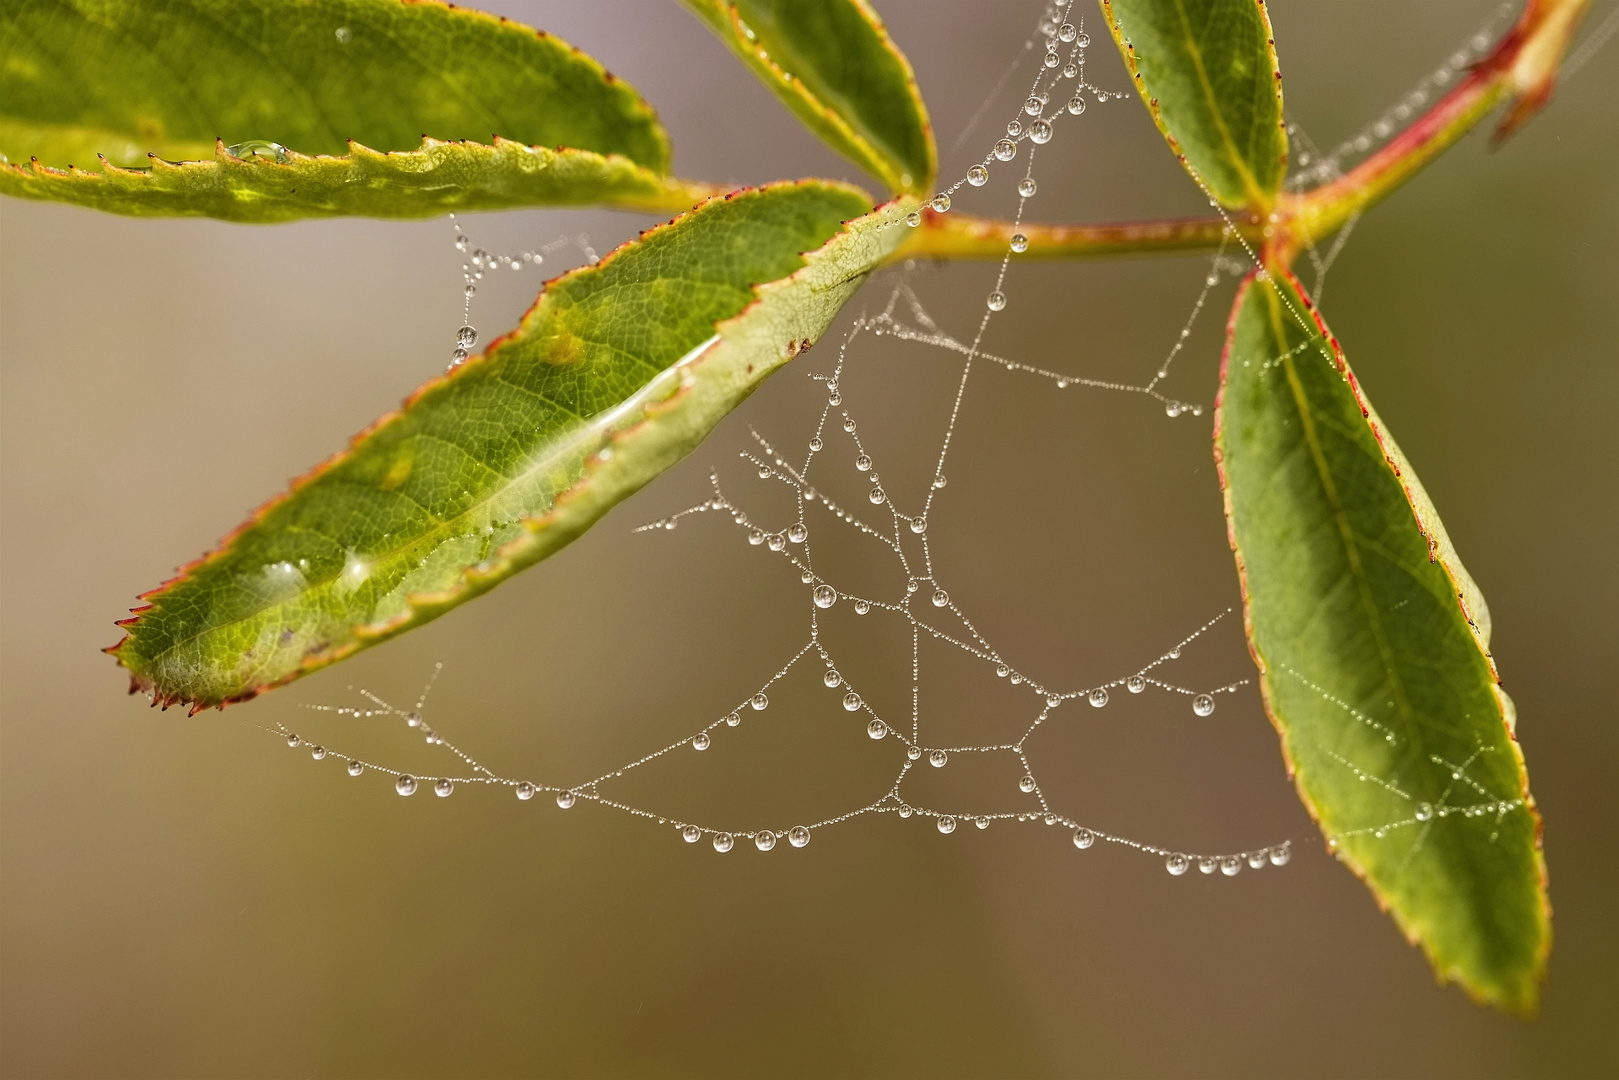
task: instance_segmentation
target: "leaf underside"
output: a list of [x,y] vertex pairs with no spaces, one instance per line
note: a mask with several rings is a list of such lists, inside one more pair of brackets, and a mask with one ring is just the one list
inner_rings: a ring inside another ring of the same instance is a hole
[[1224,206],[1264,212],[1270,207],[1285,178],[1287,151],[1280,75],[1267,11],[1260,0],[1100,0],[1102,11],[1130,71],[1137,91],[1165,138],[1189,172]]
[[1355,381],[1340,349],[1292,276],[1249,278],[1235,302],[1224,359],[1215,435],[1231,540],[1243,581],[1246,622],[1266,704],[1300,794],[1339,858],[1364,880],[1413,942],[1421,944],[1441,980],[1457,979],[1475,998],[1521,1013],[1534,1010],[1550,942],[1549,912],[1537,814],[1514,730],[1515,718],[1488,653],[1489,615],[1414,473]]
[[918,194],[931,186],[938,166],[929,118],[909,62],[890,39],[880,19],[865,0],[685,0],[688,5],[801,121],[831,146],[885,184],[895,194]]
[[[24,0],[0,13],[0,150],[11,164],[0,168],[0,193],[73,202],[125,213],[208,213],[235,220],[267,222],[336,212],[415,217],[453,208],[624,200],[631,206],[689,204],[660,190],[670,162],[670,144],[653,111],[632,88],[562,41],[515,23],[439,3],[396,0],[315,0],[294,4],[252,0]],[[85,173],[101,156],[110,165],[141,170]],[[535,149],[523,154],[495,137]]]
[[433,381],[232,534],[219,548],[149,595],[113,652],[132,674],[132,685],[165,704],[220,705],[249,697],[443,613],[569,543],[617,503],[693,449],[762,379],[816,339],[848,297],[899,241],[905,228],[856,188],[806,180],[717,198],[617,249],[598,264],[551,281],[518,328],[462,367]]

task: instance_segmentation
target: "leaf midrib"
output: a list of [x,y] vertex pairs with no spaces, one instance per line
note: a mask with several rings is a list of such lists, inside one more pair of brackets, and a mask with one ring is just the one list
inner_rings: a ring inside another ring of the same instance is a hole
[[1183,0],[1175,0],[1175,9],[1181,25],[1186,48],[1195,69],[1200,87],[1222,141],[1222,150],[1240,175],[1246,188],[1250,205],[1256,209],[1264,208],[1267,200],[1256,179],[1248,168],[1223,117],[1216,94],[1204,66],[1201,52],[1193,35]]

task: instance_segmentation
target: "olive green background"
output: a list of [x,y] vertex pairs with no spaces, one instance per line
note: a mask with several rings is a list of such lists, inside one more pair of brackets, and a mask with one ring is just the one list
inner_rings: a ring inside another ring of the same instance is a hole
[[[376,773],[355,780],[260,730],[274,723],[430,773],[436,759],[397,729],[317,722],[302,703],[352,703],[351,684],[406,701],[438,660],[446,664],[428,716],[499,771],[572,784],[696,729],[768,677],[806,633],[802,586],[721,519],[638,536],[630,528],[703,499],[710,467],[755,517],[784,516],[786,503],[736,458],[752,426],[781,445],[800,445],[822,398],[801,372],[826,369],[836,351],[825,343],[777,376],[695,454],[549,562],[426,628],[251,704],[193,718],[147,710],[99,652],[134,598],[446,363],[462,302],[448,224],[329,221],[266,228],[126,219],[13,200],[0,202],[0,1062],[5,1075],[1060,1075],[1581,1076],[1615,1072],[1619,771],[1614,705],[1619,376],[1611,321],[1619,283],[1619,46],[1609,45],[1527,130],[1496,152],[1475,134],[1361,223],[1329,281],[1323,308],[1369,393],[1417,468],[1495,614],[1495,645],[1544,817],[1557,937],[1540,1020],[1524,1025],[1441,988],[1358,883],[1328,857],[1282,773],[1276,740],[1250,687],[1199,721],[1179,698],[1120,695],[1102,712],[1065,705],[1031,747],[1044,786],[1067,813],[1136,838],[1201,851],[1294,840],[1292,865],[1227,878],[1169,878],[1156,860],[1104,847],[1076,853],[1063,831],[1007,823],[940,836],[927,821],[869,817],[819,832],[808,848],[726,854],[615,813],[477,790],[400,800]],[[1142,398],[1052,385],[986,368],[975,374],[929,534],[944,584],[1000,650],[1053,684],[1076,688],[1132,670],[1238,598],[1203,417],[1171,420]],[[863,180],[811,139],[693,18],[670,4],[512,3],[500,9],[591,51],[660,107],[683,175],[748,182],[815,173]],[[703,820],[786,825],[868,801],[896,758],[804,679],[702,755],[681,752],[627,789],[637,803]],[[1168,352],[1205,272],[1199,259],[1013,268],[989,348],[1074,374],[1140,379]],[[1492,3],[1276,2],[1273,12],[1290,113],[1324,144],[1354,133],[1469,36]],[[961,151],[950,147],[1030,33],[1038,4],[882,3],[928,97],[947,174],[963,171],[1025,95],[1031,53]],[[1196,212],[1200,201],[1137,101],[1094,107],[1042,149],[1032,216],[1055,220]],[[957,362],[942,352],[869,341],[854,347],[843,391],[894,494],[918,492],[948,409]],[[942,738],[993,737],[1028,714],[993,677],[924,648],[923,719]],[[906,636],[837,607],[827,631],[881,708],[904,714]],[[584,229],[603,251],[650,220],[619,213],[543,211],[468,218],[476,244],[513,251]],[[965,335],[992,283],[989,266],[917,267],[914,284],[946,327]],[[1229,284],[1212,297],[1167,391],[1211,405]],[[916,787],[991,810],[1018,806],[1013,769],[957,760]],[[1207,687],[1251,672],[1231,618],[1188,650],[1175,675]],[[482,289],[473,316],[486,335],[513,325],[539,280],[528,270]],[[821,527],[817,557],[857,577],[890,569]],[[1095,83],[1127,90],[1122,66],[1086,8]],[[957,199],[963,211],[1004,213],[1014,201],[1002,169],[993,186]],[[858,491],[845,443],[831,442],[828,489]],[[886,298],[874,281],[850,309]]]

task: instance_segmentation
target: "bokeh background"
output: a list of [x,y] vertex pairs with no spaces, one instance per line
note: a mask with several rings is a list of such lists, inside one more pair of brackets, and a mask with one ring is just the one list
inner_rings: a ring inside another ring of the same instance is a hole
[[[1619,45],[1597,55],[1528,129],[1496,151],[1477,133],[1362,221],[1329,280],[1324,307],[1369,392],[1417,466],[1495,614],[1496,648],[1545,820],[1557,940],[1539,1020],[1509,1020],[1441,987],[1360,884],[1332,860],[1295,798],[1252,687],[1198,721],[1180,698],[1118,695],[1104,712],[1065,707],[1033,750],[1045,787],[1068,813],[1129,836],[1190,850],[1237,850],[1292,838],[1293,864],[1227,879],[1169,878],[1158,860],[1104,847],[1078,854],[1063,830],[1008,823],[941,836],[928,820],[869,816],[766,855],[744,844],[726,857],[626,815],[477,789],[400,800],[378,773],[355,780],[264,732],[274,724],[431,773],[442,767],[402,731],[320,722],[305,703],[354,704],[354,686],[406,701],[442,660],[429,719],[501,772],[572,784],[696,729],[765,680],[806,636],[802,586],[723,520],[697,519],[670,533],[630,529],[704,498],[710,468],[761,518],[786,507],[737,457],[752,427],[783,446],[807,439],[835,347],[824,345],[773,379],[695,453],[558,556],[426,628],[224,715],[151,712],[101,653],[132,600],[445,364],[460,314],[459,263],[448,224],[343,220],[270,227],[112,217],[48,204],[0,201],[0,1069],[7,1075],[1208,1075],[1611,1076],[1619,948],[1619,736],[1614,732],[1619,370],[1611,318],[1619,284]],[[974,376],[929,536],[950,593],[1007,656],[1056,686],[1078,687],[1132,670],[1238,599],[1209,449],[1210,417],[1169,419],[1155,402],[982,370]],[[861,178],[804,132],[691,17],[670,3],[514,2],[492,6],[591,51],[660,107],[684,175],[743,183],[814,174]],[[870,800],[899,758],[835,708],[809,672],[705,754],[675,754],[625,790],[641,806],[740,827],[811,820]],[[1357,131],[1466,40],[1496,9],[1490,2],[1275,2],[1289,112],[1324,146]],[[1166,354],[1198,291],[1206,259],[1014,267],[989,348],[1076,374],[1139,380]],[[950,175],[976,159],[1024,94],[1038,4],[884,0],[880,9],[919,73]],[[1075,220],[1196,212],[1201,202],[1132,98],[1094,108],[1043,150],[1035,217]],[[893,492],[920,491],[959,370],[948,353],[867,341],[853,348],[844,390]],[[923,717],[940,738],[982,737],[1025,719],[993,677],[924,649]],[[532,211],[465,218],[475,244],[509,252],[585,231],[603,252],[651,220],[599,211]],[[907,640],[838,607],[828,627],[879,709],[905,712]],[[948,330],[969,332],[993,269],[918,266],[910,280]],[[1212,298],[1167,390],[1210,405],[1229,283]],[[941,799],[1013,809],[1016,771],[980,762],[918,777]],[[1252,674],[1234,616],[1188,650],[1175,675],[1205,687]],[[473,312],[486,337],[513,324],[539,283],[529,272],[485,287]],[[893,569],[822,531],[820,552],[862,575]],[[957,201],[967,212],[1006,213],[1016,200],[1004,181]],[[1098,34],[1092,81],[1127,90],[1118,57]],[[962,147],[950,149],[1017,57],[1024,59]],[[873,281],[837,326],[887,298]]]

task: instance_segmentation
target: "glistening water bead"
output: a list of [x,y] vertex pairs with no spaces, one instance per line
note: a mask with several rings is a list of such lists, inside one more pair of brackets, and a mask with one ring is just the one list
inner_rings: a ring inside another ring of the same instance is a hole
[[1130,676],[1126,681],[1126,687],[1129,692],[1133,694],[1138,694],[1144,691],[1147,684],[1146,679],[1139,674]]
[[1167,856],[1165,862],[1166,870],[1173,876],[1180,876],[1185,874],[1189,868],[1191,862],[1185,854],[1175,853]]
[[1025,177],[1019,183],[1017,187],[1018,192],[1023,198],[1032,197],[1038,189],[1036,181],[1031,177]]
[[840,673],[834,668],[828,668],[823,675],[823,682],[826,687],[831,688],[836,688],[841,684],[842,678]]
[[715,835],[712,842],[715,850],[720,853],[725,853],[730,851],[734,845],[734,839],[731,834],[722,832]]
[[684,841],[688,843],[695,843],[701,838],[702,832],[700,828],[694,825],[684,825],[681,830],[681,835]]
[[857,456],[855,460],[855,467],[858,471],[865,472],[870,470],[872,466],[872,459],[863,453]]
[[1095,708],[1099,708],[1103,707],[1107,704],[1109,695],[1105,688],[1098,688],[1089,692],[1088,699],[1089,703]]
[[815,588],[812,595],[815,606],[824,609],[829,608],[835,604],[838,598],[835,588],[823,583]]
[[475,328],[469,325],[464,325],[457,331],[456,340],[459,347],[469,349],[476,345],[478,338],[478,334]]
[[1067,111],[1073,115],[1078,115],[1083,113],[1086,108],[1086,102],[1082,96],[1076,94],[1067,104]]
[[763,691],[757,693],[751,698],[749,703],[752,708],[757,711],[763,711],[768,705],[768,698]]
[[809,843],[811,836],[810,830],[803,826],[796,826],[789,831],[788,838],[790,845],[796,848],[802,848]]
[[921,224],[921,214],[917,211],[913,211],[906,215],[906,225],[915,228]]
[[711,741],[709,735],[705,732],[697,734],[691,741],[691,746],[698,751],[706,750],[710,745]]
[[787,543],[786,539],[781,533],[767,535],[766,541],[768,548],[774,552],[779,552],[785,549]]
[[943,834],[950,834],[956,829],[956,822],[954,818],[949,816],[941,816],[937,822],[938,831]]
[[858,711],[862,708],[863,700],[857,692],[850,691],[843,697],[843,707],[850,712],[854,712]]
[[1002,139],[996,143],[993,152],[995,158],[1003,162],[1012,160],[1017,154],[1017,144],[1009,139]]
[[997,312],[1003,310],[1006,306],[1007,301],[1005,294],[997,290],[989,294],[986,301],[989,310]]
[[929,753],[929,761],[930,765],[936,768],[941,768],[946,765],[948,759],[948,755],[946,751],[942,749],[935,749]]
[[1212,696],[1207,694],[1200,694],[1194,697],[1192,705],[1194,713],[1200,717],[1207,717],[1215,711],[1215,702]]
[[988,172],[986,167],[980,163],[970,167],[967,173],[967,179],[969,184],[975,187],[980,187],[987,183],[988,177]]
[[1418,821],[1427,821],[1433,818],[1434,814],[1434,808],[1429,802],[1420,802],[1415,809],[1415,816]]
[[886,737],[888,732],[887,727],[881,720],[873,718],[867,725],[867,733],[870,738],[874,740],[880,740]]
[[1239,856],[1231,855],[1222,859],[1220,865],[1221,872],[1226,876],[1234,876],[1239,873],[1243,862]]
[[323,746],[316,745],[311,748],[311,756],[313,760],[319,761],[324,759],[327,753]]
[[447,778],[441,778],[436,781],[434,786],[435,794],[440,797],[447,797],[453,792],[454,786],[452,781]]
[[517,784],[515,790],[516,797],[521,801],[527,801],[531,800],[536,792],[536,786],[529,782],[525,781]]
[[1015,119],[1008,123],[1006,127],[1007,134],[1011,139],[1016,139],[1023,133],[1023,126],[1021,122]]
[[1095,838],[1093,833],[1089,829],[1080,828],[1075,831],[1073,835],[1073,842],[1076,847],[1081,850],[1087,849],[1093,845]]
[[1032,142],[1039,144],[1044,144],[1050,141],[1053,133],[1051,125],[1043,120],[1038,120],[1031,126],[1029,136]]
[[301,741],[298,735],[294,734],[288,734],[286,737],[286,742],[289,748],[295,748],[299,746]]
[[1030,793],[1034,791],[1036,785],[1033,777],[1025,774],[1018,782],[1019,790],[1025,793]]
[[1024,234],[1019,233],[1013,235],[1010,242],[1011,250],[1016,253],[1022,253],[1026,251],[1028,247],[1028,240]]
[[1269,853],[1269,857],[1271,864],[1278,867],[1286,865],[1289,862],[1291,855],[1289,846],[1285,844],[1284,845],[1272,848]]
[[396,781],[395,786],[396,792],[402,796],[409,796],[415,793],[417,789],[417,782],[414,777],[407,775],[401,775]]
[[357,760],[351,760],[347,766],[347,773],[352,777],[359,777],[363,772],[365,767],[363,763]]
[[754,839],[755,845],[758,850],[762,852],[771,851],[776,844],[777,839],[774,833],[767,831],[762,831],[755,834]]
[[857,615],[864,615],[868,613],[870,609],[870,605],[867,600],[861,599],[855,601],[855,611]]
[[947,593],[943,590],[936,590],[931,597],[931,601],[934,606],[942,608],[949,604],[949,598]]
[[1069,23],[1064,23],[1059,28],[1057,37],[1063,42],[1073,42],[1077,36],[1077,28],[1073,25]]
[[794,543],[803,543],[807,538],[808,532],[807,527],[802,522],[791,525],[787,531],[787,538]]
[[1030,97],[1025,103],[1023,107],[1026,114],[1032,116],[1038,116],[1044,104],[1036,97]]
[[558,792],[555,800],[558,807],[565,810],[570,808],[576,803],[576,797],[574,793],[569,791]]
[[931,208],[937,213],[946,213],[950,208],[951,204],[951,200],[948,194],[944,193],[939,193],[934,196],[930,203]]

